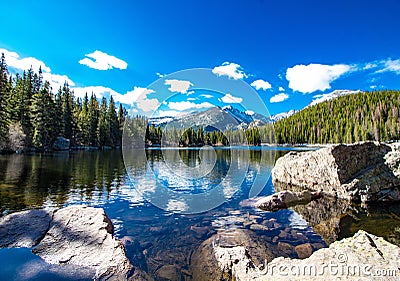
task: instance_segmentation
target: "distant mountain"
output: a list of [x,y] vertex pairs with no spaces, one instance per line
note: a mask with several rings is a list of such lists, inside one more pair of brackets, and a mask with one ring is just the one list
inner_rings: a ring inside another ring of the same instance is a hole
[[[269,123],[273,123],[292,116],[300,110],[294,110],[294,109],[267,117],[258,113],[250,113],[242,111],[230,105],[221,108],[217,106],[201,112],[185,112],[173,117],[172,116],[158,117],[153,117],[149,119],[149,123],[158,126],[165,127],[168,123],[168,127],[175,127],[179,129],[202,126],[207,130],[212,130],[212,128],[206,124],[212,125],[216,128],[227,130],[244,129],[262,126]],[[360,92],[360,90],[335,90],[334,92],[314,96],[315,99],[308,105],[304,108],[310,107],[319,103],[350,94],[355,94]]]
[[174,127],[178,129],[193,127],[198,127],[202,126],[206,131],[210,131],[218,129],[221,130],[228,130],[245,129],[249,127],[260,126],[270,122],[270,119],[263,115],[257,113],[253,114],[249,114],[231,106],[228,106],[221,108],[217,106],[205,111],[199,112],[187,113],[173,117],[154,117],[149,119],[149,123],[154,125],[163,127],[167,126],[171,128]]

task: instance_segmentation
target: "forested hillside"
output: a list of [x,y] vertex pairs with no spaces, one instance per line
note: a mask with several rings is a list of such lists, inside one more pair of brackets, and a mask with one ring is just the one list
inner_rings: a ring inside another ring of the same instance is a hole
[[400,133],[400,120],[399,116],[400,102],[400,91],[386,91],[363,92],[348,95],[327,101],[304,109],[290,117],[279,121],[274,124],[275,132],[275,136],[277,143],[299,144],[308,143],[312,144],[317,143],[349,143],[370,140],[383,141],[398,140]]
[[[399,139],[400,131],[400,91],[374,91],[348,95],[333,99],[304,109],[289,117],[268,125],[244,130],[230,130],[223,132],[205,131],[201,128],[191,128],[163,130],[159,127],[149,126],[147,118],[139,116],[128,119],[126,126],[128,134],[133,136],[137,132],[145,132],[145,144],[151,146],[159,146],[163,136],[167,146],[191,146],[241,144],[259,145],[263,143],[297,144],[334,143],[349,143],[368,140],[387,141]],[[8,150],[13,151],[33,147],[40,151],[51,149],[56,138],[61,136],[70,140],[72,146],[116,147],[121,145],[122,129],[127,116],[126,110],[120,105],[118,113],[112,96],[108,101],[103,97],[100,103],[94,93],[81,99],[74,97],[74,93],[66,83],[54,93],[48,81],[43,81],[41,70],[36,73],[31,69],[21,74],[9,75],[4,55],[2,55],[0,69],[0,151]]]
[[104,97],[100,104],[93,92],[89,98],[87,94],[82,100],[74,97],[74,93],[67,84],[53,92],[48,81],[43,81],[41,69],[36,73],[31,69],[22,74],[10,75],[8,71],[5,59],[3,54],[1,58],[0,73],[0,151],[8,150],[13,151],[33,147],[40,151],[51,149],[55,139],[59,136],[69,139],[73,146],[91,146],[102,147],[106,146],[115,147],[121,144],[122,126],[127,112],[120,105],[118,114],[112,96],[108,101]]

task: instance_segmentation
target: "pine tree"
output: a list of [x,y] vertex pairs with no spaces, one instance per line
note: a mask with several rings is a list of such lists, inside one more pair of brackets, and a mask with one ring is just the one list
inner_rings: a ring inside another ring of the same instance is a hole
[[127,113],[126,109],[123,107],[121,103],[120,102],[118,114],[119,132],[119,138],[120,142],[119,145],[122,145],[121,140],[122,142],[122,137],[123,133],[124,125],[126,119]]
[[61,136],[63,135],[64,125],[63,120],[64,122],[63,113],[63,109],[62,92],[62,88],[60,87],[54,99],[55,100],[54,105],[54,123],[55,129],[54,127],[55,135],[57,136]]
[[120,125],[119,123],[115,105],[114,101],[112,96],[111,96],[107,110],[106,117],[107,124],[109,128],[108,127],[109,134],[108,143],[107,145],[114,147],[119,145],[120,143]]
[[98,121],[97,134],[97,140],[99,147],[103,148],[105,146],[109,144],[110,142],[109,137],[110,139],[110,132],[107,117],[107,101],[105,97],[103,97],[100,109]]
[[[2,53],[0,65],[0,112],[5,113],[6,113],[6,100],[8,93],[9,89],[8,72],[7,65],[5,59],[4,53]],[[8,121],[7,114],[4,114],[0,119],[0,149],[4,148],[6,144],[8,131]]]
[[67,83],[65,83],[61,90],[62,110],[62,125],[63,127],[61,131],[62,136],[72,141],[73,135],[73,97],[69,87]]
[[89,140],[88,145],[92,146],[96,146],[99,145],[97,139],[97,135],[99,119],[99,104],[95,95],[95,94],[92,93],[89,103],[88,110],[89,130],[88,134]]
[[54,107],[54,102],[51,95],[49,83],[46,81],[43,87],[40,88],[38,92],[33,95],[32,100],[32,104],[30,109],[32,122],[33,126],[33,144],[36,149],[42,150],[49,149],[54,139],[53,122],[52,110]]
[[86,93],[83,99],[83,100],[80,113],[78,117],[78,126],[81,133],[82,143],[85,145],[90,145],[89,142],[90,125],[89,112],[89,101],[87,93]]

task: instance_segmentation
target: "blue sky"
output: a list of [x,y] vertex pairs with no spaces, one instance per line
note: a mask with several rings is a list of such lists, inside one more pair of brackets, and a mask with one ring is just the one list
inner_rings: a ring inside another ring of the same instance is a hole
[[[98,97],[112,94],[117,101],[129,104],[135,101],[134,106],[139,112],[152,113],[160,104],[167,110],[206,108],[208,102],[213,105],[238,105],[248,102],[245,109],[257,111],[258,99],[248,91],[233,93],[227,90],[219,97],[211,100],[200,93],[195,97],[188,94],[196,85],[186,77],[175,78],[166,76],[158,84],[159,89],[153,89],[149,86],[161,76],[190,68],[209,68],[215,76],[231,81],[243,81],[252,85],[271,114],[302,108],[311,102],[316,95],[326,94],[339,89],[357,90],[390,89],[400,89],[400,2],[395,0],[375,1],[362,0],[344,1],[327,1],[323,0],[305,1],[275,1],[269,0],[239,1],[92,1],[8,1],[1,4],[0,31],[0,52],[4,52],[11,72],[20,72],[31,65],[36,68],[42,65],[45,78],[52,81],[53,89],[67,79],[78,97],[93,90]],[[160,93],[162,86],[174,97],[173,103]]]

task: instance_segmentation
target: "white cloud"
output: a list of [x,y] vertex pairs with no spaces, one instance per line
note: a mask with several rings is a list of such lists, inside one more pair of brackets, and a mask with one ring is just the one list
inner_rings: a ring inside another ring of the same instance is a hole
[[179,102],[170,102],[168,103],[168,107],[173,110],[186,111],[184,110],[193,109],[198,109],[209,108],[214,107],[214,105],[208,102],[203,102],[199,104],[194,103],[189,101],[181,101]]
[[221,66],[214,67],[212,71],[215,74],[219,76],[226,76],[230,78],[232,78],[236,80],[246,78],[249,76],[243,72],[240,65],[235,63],[224,62]]
[[115,68],[122,69],[126,69],[128,65],[126,62],[116,57],[103,52],[98,50],[94,52],[89,54],[84,55],[87,56],[79,61],[79,63],[83,65],[85,65],[91,68],[99,70],[107,70]]
[[199,96],[206,98],[213,98],[213,96],[209,94],[202,94]]
[[153,90],[145,88],[135,86],[133,90],[127,92],[127,93],[123,95],[117,94],[119,95],[115,96],[115,100],[125,104],[132,104],[133,102],[137,102],[146,98],[148,94],[150,94],[154,92]]
[[167,88],[172,92],[176,92],[184,94],[188,92],[187,91],[190,87],[194,85],[189,81],[183,80],[172,79],[170,80],[165,80],[165,85],[169,85],[171,87]]
[[330,83],[338,78],[342,75],[352,70],[352,66],[343,64],[330,65],[314,64],[310,64],[308,65],[296,65],[292,68],[288,68],[286,72],[286,78],[289,82],[289,86],[292,90],[297,91],[304,93],[311,93],[319,90],[323,91],[331,88]]
[[219,100],[225,103],[241,103],[243,99],[239,97],[235,97],[228,93],[229,94],[227,94],[220,99]]
[[391,72],[395,72],[396,74],[400,74],[400,59],[396,60],[393,60],[389,59],[385,61],[381,61],[384,63],[384,68],[376,72],[380,73],[389,71]]
[[286,90],[281,86],[277,89],[281,92],[284,92]]
[[11,52],[5,49],[0,49],[0,53],[4,53],[7,65],[8,65],[9,69],[12,69],[18,72],[32,68],[36,73],[41,66],[42,72],[43,80],[49,82],[54,92],[55,92],[67,82],[69,86],[74,86],[75,84],[67,75],[63,75],[55,74],[51,73],[51,69],[42,61],[32,57],[21,58],[16,52]]
[[53,92],[57,92],[59,88],[63,86],[66,81],[70,87],[75,86],[75,84],[68,76],[64,75],[54,74],[47,72],[42,72],[43,80],[47,80],[50,84],[53,90]]
[[266,81],[259,79],[254,81],[251,84],[249,84],[257,90],[260,90],[261,89],[265,91],[266,90],[271,88],[272,87],[270,83]]
[[79,97],[83,98],[87,92],[88,96],[90,96],[92,92],[93,93],[96,94],[96,98],[100,98],[107,94],[112,95],[115,100],[120,102],[122,101],[118,100],[118,96],[123,96],[123,95],[115,91],[110,88],[102,86],[89,86],[85,87],[73,87],[72,90],[74,91],[75,97]]
[[[160,104],[156,98],[150,99],[147,96],[155,91],[146,88],[134,87],[132,91],[128,91],[124,95],[108,87],[102,86],[75,87],[75,83],[66,75],[63,75],[51,73],[51,69],[44,64],[44,62],[32,57],[22,58],[16,53],[4,49],[0,49],[0,53],[4,53],[8,67],[18,70],[26,70],[32,67],[36,72],[41,66],[43,73],[43,80],[48,80],[55,93],[66,81],[73,91],[76,97],[84,98],[85,94],[91,95],[91,93],[95,93],[98,98],[108,95],[113,96],[114,100],[121,103],[130,105],[133,104],[132,111],[138,112],[137,108],[143,111],[142,112],[146,113],[154,111]],[[123,67],[126,63],[116,58],[98,51],[87,56],[93,57],[98,60],[109,59],[109,66],[118,68]],[[104,61],[100,63],[105,63]]]
[[33,57],[20,58],[20,56],[15,52],[11,52],[5,49],[0,49],[0,54],[4,53],[6,61],[8,66],[13,68],[17,70],[27,70],[31,68],[36,72],[37,72],[41,66],[41,68],[43,72],[49,72],[51,71],[50,67],[46,66],[45,63]]
[[107,87],[101,86],[90,86],[86,87],[73,87],[74,92],[76,97],[84,97],[85,93],[86,93],[90,96],[92,92],[95,93],[97,98],[101,98],[105,95],[109,95],[113,96],[114,100],[121,103],[128,105],[132,105],[133,111],[138,113],[138,109],[145,113],[150,113],[158,108],[160,102],[156,98],[150,99],[147,96],[152,93],[154,93],[154,90],[134,86],[133,90],[129,91],[124,94],[119,93],[112,89]]
[[131,104],[133,101],[133,107],[136,107],[143,111],[144,113],[149,114],[153,113],[158,107],[159,107],[160,103],[157,98],[152,98],[152,99],[147,97],[149,94],[154,93],[154,90],[145,88],[137,87],[135,86],[133,90],[128,92],[124,95],[129,97],[127,101],[131,100]]
[[157,110],[156,113],[158,117],[174,117],[180,114],[181,113],[180,111],[172,110]]
[[284,93],[280,93],[270,98],[270,103],[276,103],[281,102],[289,98],[290,97],[286,94]]
[[374,63],[366,63],[362,68],[363,70],[367,70],[378,67],[378,64]]
[[187,98],[188,101],[193,101],[197,100],[197,98]]
[[158,72],[155,74],[160,78],[162,78],[167,75],[163,74],[162,74]]
[[251,110],[246,110],[245,112],[247,115],[251,115],[250,116],[255,114],[255,112]]

